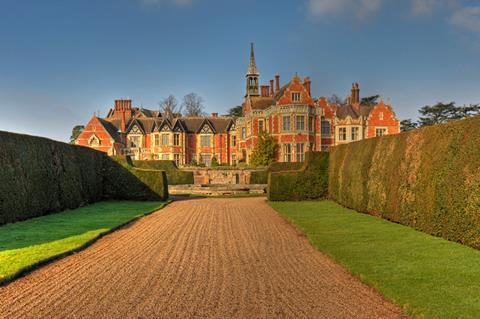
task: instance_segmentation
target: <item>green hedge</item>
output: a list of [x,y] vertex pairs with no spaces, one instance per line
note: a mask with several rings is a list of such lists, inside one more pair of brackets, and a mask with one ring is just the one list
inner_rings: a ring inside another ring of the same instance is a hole
[[43,138],[0,131],[0,224],[13,222],[67,209],[71,209],[107,198],[118,199],[157,200],[169,198],[164,172],[129,168],[119,164],[105,154],[89,148],[72,145]]
[[427,127],[402,134],[365,140],[332,148],[330,157],[329,182],[329,195],[338,202],[353,209],[382,217],[389,220],[410,226],[427,233],[472,246],[480,249],[480,116],[443,125]]
[[303,162],[274,162],[268,166],[265,170],[252,171],[250,179],[250,184],[268,184],[268,174],[271,172],[275,172],[295,170],[299,170],[303,166]]
[[147,160],[143,161],[134,161],[133,164],[136,167],[146,169],[164,170],[167,176],[169,185],[175,185],[194,184],[194,179],[193,172],[189,171],[185,171],[181,170],[176,166],[174,161],[162,160]]
[[270,172],[268,182],[268,199],[274,201],[293,201],[318,199],[326,197],[328,192],[328,173],[329,157],[328,153],[322,152],[307,152],[305,162],[300,170],[290,171]]
[[102,160],[105,156],[101,153],[94,150],[58,142],[43,138],[0,131],[0,224],[12,222],[42,215],[47,213],[81,206],[101,199],[103,186],[102,175]]

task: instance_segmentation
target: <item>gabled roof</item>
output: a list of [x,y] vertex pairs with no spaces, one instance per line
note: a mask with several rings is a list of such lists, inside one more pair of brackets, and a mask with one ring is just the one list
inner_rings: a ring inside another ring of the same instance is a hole
[[101,118],[96,118],[98,119],[100,124],[104,127],[107,132],[115,142],[121,142],[121,138],[117,127],[112,124],[112,123]]
[[280,89],[275,96],[275,99],[278,101],[285,93],[285,92],[291,84],[292,81],[289,81],[289,82],[280,88]]
[[130,123],[127,128],[126,133],[129,133],[135,125],[136,126],[137,126],[142,133],[145,134],[146,134],[145,128],[143,126],[143,122],[138,119],[134,118]]
[[259,110],[263,110],[271,106],[276,104],[276,100],[272,97],[254,97],[256,98],[251,98],[251,101],[252,109]]

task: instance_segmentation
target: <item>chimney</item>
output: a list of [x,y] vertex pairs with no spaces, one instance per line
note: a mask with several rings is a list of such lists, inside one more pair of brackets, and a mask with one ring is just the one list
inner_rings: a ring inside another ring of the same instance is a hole
[[275,83],[276,81],[275,88],[275,94],[279,94],[278,93],[280,90],[280,75],[276,74],[278,75],[275,75]]
[[268,97],[269,95],[269,86],[267,85],[262,85],[261,88],[261,96],[264,97]]
[[272,80],[274,79],[270,80],[270,96],[272,96],[273,98],[274,94],[274,80]]
[[218,117],[218,113],[216,112],[212,113],[211,112],[211,116],[214,118],[217,118]]
[[303,84],[309,95],[311,96],[311,81],[309,77],[306,77],[304,80],[304,84]]
[[115,110],[117,110],[122,111],[131,110],[132,102],[132,100],[120,99],[119,100],[115,100]]
[[356,103],[360,103],[360,91],[358,81],[355,85],[356,95]]

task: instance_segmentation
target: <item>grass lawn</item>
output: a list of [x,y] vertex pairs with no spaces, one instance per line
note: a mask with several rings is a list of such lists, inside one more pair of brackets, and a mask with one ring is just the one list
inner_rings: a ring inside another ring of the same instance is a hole
[[3,284],[38,265],[75,251],[89,244],[102,235],[126,223],[162,207],[165,202],[132,202],[102,202],[79,208],[11,224],[0,226],[0,284]]
[[270,202],[271,206],[287,219],[301,228],[316,248],[328,255],[366,283],[374,287],[390,300],[404,307],[407,313],[417,318],[480,318],[480,251],[417,231],[411,228],[350,210],[330,201],[320,202]]

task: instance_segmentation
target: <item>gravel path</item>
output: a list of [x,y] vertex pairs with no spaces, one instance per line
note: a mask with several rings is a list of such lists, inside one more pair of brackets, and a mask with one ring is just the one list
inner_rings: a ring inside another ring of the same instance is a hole
[[0,289],[0,318],[402,318],[402,313],[399,308],[386,301],[376,292],[348,274],[345,270],[314,249],[302,235],[273,211],[261,197],[240,199],[199,199],[174,202],[163,209],[103,238],[86,250],[48,265]]

